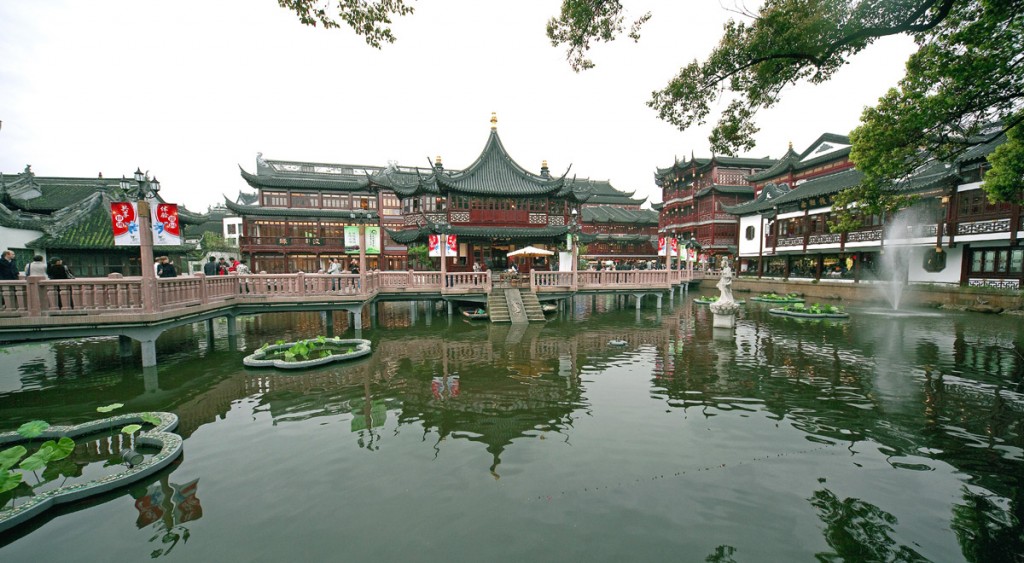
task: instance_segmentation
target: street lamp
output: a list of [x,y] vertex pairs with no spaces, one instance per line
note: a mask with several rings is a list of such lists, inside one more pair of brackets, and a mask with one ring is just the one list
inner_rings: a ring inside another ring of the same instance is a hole
[[156,282],[156,275],[152,263],[154,262],[152,229],[150,219],[150,207],[149,200],[155,198],[160,189],[160,184],[155,177],[151,179],[138,168],[133,175],[133,181],[122,176],[120,183],[120,189],[126,199],[137,202],[137,218],[140,236],[140,252],[142,283],[142,303],[144,312],[155,312]]

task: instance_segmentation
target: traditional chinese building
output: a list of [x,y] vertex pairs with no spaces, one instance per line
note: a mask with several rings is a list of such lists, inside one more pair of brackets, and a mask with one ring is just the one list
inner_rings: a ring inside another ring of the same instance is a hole
[[[105,276],[112,273],[141,276],[140,253],[138,246],[114,246],[110,203],[121,200],[120,179],[106,179],[101,174],[94,178],[37,176],[27,165],[22,174],[0,175],[0,242],[16,253],[16,261],[21,269],[37,254],[49,259],[61,258],[77,277]],[[193,246],[184,244],[179,246],[156,246],[153,251],[157,256],[165,255],[179,264],[184,264],[186,252]],[[184,224],[202,221],[200,216],[179,208],[179,219]]]
[[[653,213],[639,209],[644,202],[614,188],[606,181],[590,181],[551,173],[545,161],[536,174],[515,162],[502,145],[493,115],[491,132],[480,156],[465,169],[448,169],[439,156],[432,166],[420,167],[325,164],[258,159],[256,174],[241,170],[246,183],[258,190],[259,205],[244,205],[226,200],[226,206],[243,218],[240,250],[251,255],[256,269],[271,272],[320,270],[330,258],[345,254],[344,233],[345,226],[380,226],[381,255],[368,257],[368,268],[392,270],[409,268],[408,245],[426,244],[430,235],[454,235],[458,245],[447,266],[451,271],[470,270],[475,262],[499,270],[510,264],[507,253],[530,244],[556,252],[565,246],[570,233],[584,243],[593,243],[601,234],[606,236],[594,249],[610,254],[654,255],[649,243],[655,226]],[[527,259],[519,263],[520,269],[552,268],[551,259]]]
[[778,161],[766,158],[745,158],[714,156],[710,158],[695,158],[691,156],[689,160],[677,161],[670,167],[657,169],[655,175],[656,184],[662,188],[662,203],[654,207],[660,212],[659,231],[662,235],[684,241],[695,240],[703,249],[706,259],[721,255],[735,255],[738,224],[736,217],[726,212],[725,207],[739,204],[751,200],[754,196],[754,190],[746,179],[748,175],[758,173],[771,167]]
[[839,192],[859,185],[862,177],[849,159],[849,139],[826,133],[801,154],[790,149],[774,168],[748,177],[758,192],[755,200],[727,208],[740,218],[741,232],[739,273],[749,275],[812,279],[833,278],[859,280],[878,277],[885,247],[891,246],[890,255],[902,256],[897,264],[905,281],[1019,288],[1023,279],[1024,249],[1018,244],[1024,234],[1019,204],[989,204],[981,187],[989,154],[1006,139],[997,126],[970,141],[971,147],[953,162],[928,161],[912,175],[889,189],[917,197],[914,206],[891,217],[863,215],[859,229],[844,233],[830,232],[832,198]]

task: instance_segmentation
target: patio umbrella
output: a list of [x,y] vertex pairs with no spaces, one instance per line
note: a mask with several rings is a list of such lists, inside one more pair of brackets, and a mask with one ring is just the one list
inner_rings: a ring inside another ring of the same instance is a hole
[[525,247],[508,253],[507,256],[512,257],[545,257],[554,255],[554,252],[531,246]]

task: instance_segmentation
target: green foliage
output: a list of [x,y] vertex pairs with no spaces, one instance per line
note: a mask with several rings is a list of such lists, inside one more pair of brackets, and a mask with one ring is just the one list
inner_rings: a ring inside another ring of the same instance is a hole
[[[551,18],[546,27],[546,33],[553,46],[565,45],[567,50],[566,57],[572,69],[577,72],[594,67],[594,63],[585,56],[593,42],[611,42],[625,30],[623,8],[619,0],[563,0],[558,17]],[[640,29],[651,17],[651,13],[647,12],[631,24],[628,36],[638,42]]]
[[15,466],[27,453],[27,449],[24,446],[18,445],[6,449],[0,452],[0,471],[5,471]]
[[159,416],[151,412],[141,413],[140,418],[145,422],[155,426],[161,424],[162,420]]
[[429,252],[427,245],[423,244],[412,244],[407,247],[407,252],[410,263],[410,267],[422,268],[430,263]]
[[12,490],[20,485],[22,481],[22,474],[6,470],[0,470],[0,493],[3,493]]
[[785,305],[780,309],[787,311],[818,315],[825,314],[840,314],[844,313],[843,307],[831,305],[823,305],[816,303],[808,306],[803,303],[794,303]]
[[17,433],[23,437],[29,439],[35,438],[42,434],[46,429],[50,427],[50,424],[44,421],[38,420],[34,420],[23,424],[18,428]]
[[999,146],[987,159],[993,167],[986,175],[982,186],[991,201],[998,202],[1024,203],[1024,131],[1021,126],[1017,126],[1007,132],[1007,142]]
[[124,406],[122,403],[114,403],[112,404],[96,408],[97,412],[104,413],[108,413],[121,408]]
[[221,251],[222,252],[238,252],[238,247],[227,240],[220,234],[209,232],[204,232],[199,247],[200,252],[198,257],[200,258],[207,255],[211,252]]
[[121,430],[121,432],[128,435],[131,435],[140,430],[141,430],[142,426],[138,424],[131,424],[124,426]]
[[74,450],[75,443],[71,438],[63,437],[56,441],[51,440],[42,444],[38,450],[34,453],[20,462],[19,468],[29,471],[34,471],[45,468],[49,462],[64,459]]
[[329,13],[324,7],[324,3],[318,0],[278,0],[279,5],[296,13],[301,23],[315,27],[319,24],[325,29],[340,28],[339,21],[345,23],[358,35],[363,36],[368,45],[380,49],[382,42],[392,43],[396,40],[390,28],[392,16],[404,16],[414,13],[414,7],[407,5],[406,0],[339,0],[336,4],[337,13]]

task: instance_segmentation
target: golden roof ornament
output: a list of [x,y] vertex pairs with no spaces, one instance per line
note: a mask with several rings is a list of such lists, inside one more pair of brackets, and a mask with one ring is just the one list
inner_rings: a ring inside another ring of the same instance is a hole
[[496,130],[497,122],[496,112],[492,112],[490,121],[492,130]]

